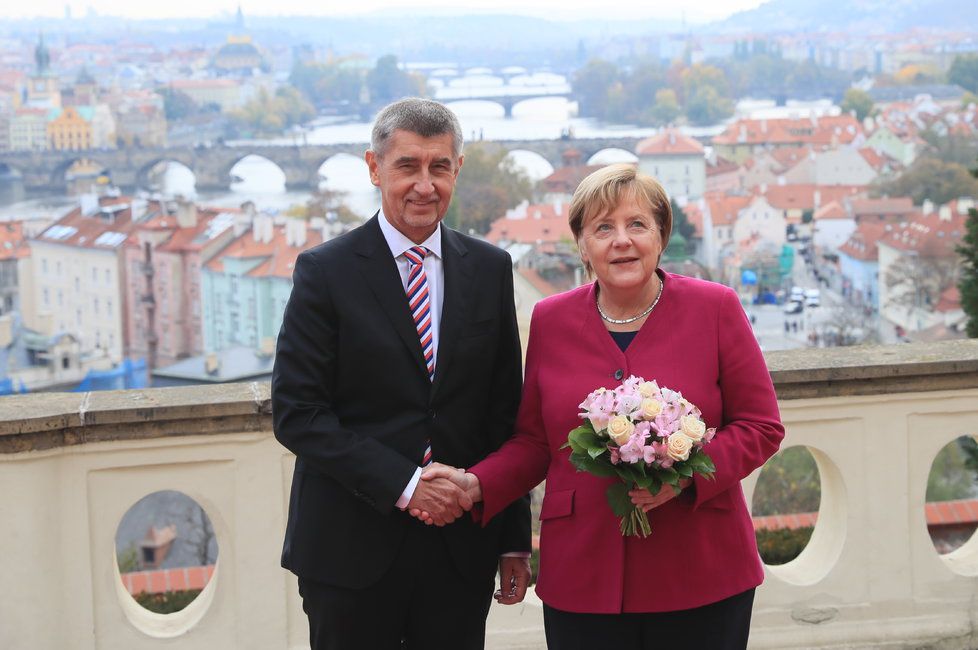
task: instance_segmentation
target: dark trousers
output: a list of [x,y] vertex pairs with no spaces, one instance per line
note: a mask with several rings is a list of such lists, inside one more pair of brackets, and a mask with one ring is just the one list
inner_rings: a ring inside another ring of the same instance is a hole
[[453,563],[438,528],[425,526],[420,523],[411,528],[391,568],[379,582],[362,589],[343,588],[299,578],[299,590],[309,622],[311,650],[479,650],[484,649],[485,623],[494,587],[492,578],[481,585],[465,580]]
[[548,650],[591,650],[595,648],[613,648],[617,650],[743,650],[747,647],[754,588],[729,598],[697,608],[663,613],[605,614],[571,613],[544,606],[544,621]]

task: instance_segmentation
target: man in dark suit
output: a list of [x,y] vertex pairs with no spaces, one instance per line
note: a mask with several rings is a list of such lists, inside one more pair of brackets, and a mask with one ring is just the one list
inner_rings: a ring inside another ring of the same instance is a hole
[[[511,434],[521,390],[521,357],[515,313],[511,261],[506,252],[442,226],[463,159],[461,129],[453,113],[436,102],[413,98],[391,104],[377,116],[366,158],[372,182],[381,189],[382,210],[363,226],[300,254],[294,270],[294,288],[285,312],[272,379],[273,416],[276,439],[297,455],[281,564],[297,575],[313,649],[447,649],[482,648],[497,563],[506,593],[495,596],[503,603],[518,602],[529,579],[529,500],[519,501],[484,529],[463,512],[473,506],[463,490],[447,478],[419,481],[424,467],[468,467],[499,447]],[[424,510],[436,526],[427,526],[409,515],[409,510]]]

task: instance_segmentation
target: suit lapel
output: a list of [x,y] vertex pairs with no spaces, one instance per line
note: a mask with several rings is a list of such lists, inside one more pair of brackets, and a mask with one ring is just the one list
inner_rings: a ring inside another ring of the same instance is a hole
[[471,294],[472,269],[467,249],[462,241],[455,232],[442,226],[442,248],[444,275],[444,293],[433,390],[436,394],[444,380],[464,325],[467,320],[469,305],[468,298]]
[[363,234],[356,246],[356,252],[360,259],[360,270],[386,316],[401,339],[408,348],[414,358],[419,370],[427,375],[427,369],[423,358],[417,330],[407,304],[407,300],[396,264],[377,221],[380,216],[376,215],[362,226]]

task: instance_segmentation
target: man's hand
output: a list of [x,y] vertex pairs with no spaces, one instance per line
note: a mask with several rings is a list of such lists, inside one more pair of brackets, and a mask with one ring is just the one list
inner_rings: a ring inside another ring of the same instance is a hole
[[[457,487],[460,491],[459,505],[466,511],[471,510],[472,504],[482,500],[481,487],[478,479],[475,475],[466,473],[464,469],[455,468],[450,466],[435,462],[424,468],[418,486],[419,490],[424,483],[448,481]],[[414,517],[428,524],[445,525],[439,523],[437,518],[421,504],[415,505],[413,497],[408,506],[408,512]],[[453,519],[444,523],[451,523]],[[466,508],[464,503],[469,503]]]
[[[641,508],[646,513],[676,497],[678,493],[669,484],[663,484],[657,495],[652,495],[647,489],[641,488],[634,489],[629,491],[629,495],[633,504]],[[693,482],[692,479],[682,479],[680,482],[680,488],[685,489]]]
[[[446,470],[456,475],[463,471],[435,463],[423,470],[414,493],[407,506],[408,511],[414,516],[423,520],[426,524],[442,526],[453,522],[465,512],[471,510],[473,502],[467,491],[446,476]],[[425,476],[426,474],[438,470],[438,475]]]
[[501,604],[510,605],[518,603],[524,599],[531,577],[531,571],[529,558],[504,556],[500,558],[499,563],[500,589],[494,595],[495,600]]

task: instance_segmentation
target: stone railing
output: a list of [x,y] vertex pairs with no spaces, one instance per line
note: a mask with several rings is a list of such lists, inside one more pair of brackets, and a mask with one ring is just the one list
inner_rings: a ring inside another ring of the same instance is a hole
[[[93,393],[14,396],[0,399],[0,567],[0,648],[132,649],[147,648],[307,648],[307,629],[293,577],[277,566],[293,459],[271,436],[268,384],[236,384],[222,386]],[[978,435],[978,340],[888,347],[793,351],[767,354],[787,431],[785,446],[806,445],[817,461],[822,483],[818,522],[809,545],[795,561],[770,569],[756,599],[751,646],[757,648],[876,647],[966,648],[978,644],[973,622],[978,612],[978,536],[950,555],[938,556],[927,533],[924,504],[928,472],[937,451],[960,435]],[[143,496],[159,490],[179,490],[196,500],[209,515],[220,549],[214,577],[193,604],[175,615],[151,614],[135,603],[121,584],[115,556],[115,531],[125,511]],[[524,605],[492,608],[488,636],[490,648],[544,648],[539,601],[531,594]],[[749,500],[756,480],[755,474],[743,482]]]

